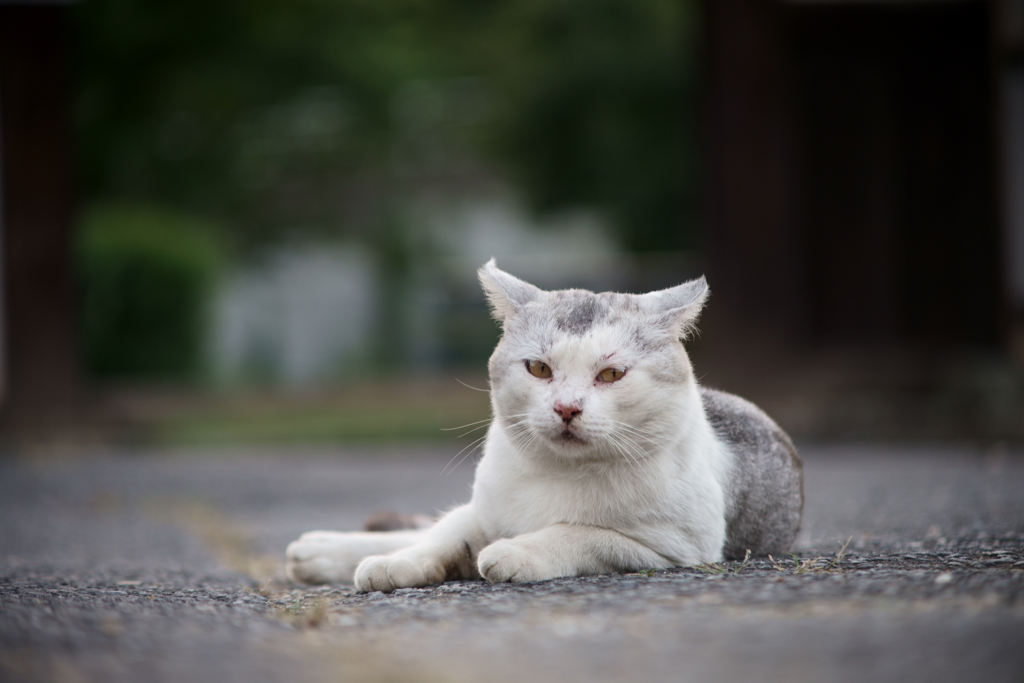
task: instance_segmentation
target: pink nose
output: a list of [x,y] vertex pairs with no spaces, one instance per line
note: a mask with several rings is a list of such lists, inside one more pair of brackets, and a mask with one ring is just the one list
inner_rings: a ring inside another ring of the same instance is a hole
[[554,406],[554,411],[559,414],[564,422],[568,422],[583,412],[578,402],[574,402],[568,405],[558,402],[556,402]]

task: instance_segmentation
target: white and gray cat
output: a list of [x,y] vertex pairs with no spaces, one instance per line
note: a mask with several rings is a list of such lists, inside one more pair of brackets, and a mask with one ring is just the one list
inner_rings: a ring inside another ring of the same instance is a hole
[[496,268],[493,259],[479,270],[480,280],[504,333],[488,363],[493,418],[476,472],[471,501],[447,513],[427,529],[384,532],[308,532],[287,548],[287,574],[294,580],[314,583],[353,582],[359,591],[387,591],[479,576],[493,582],[521,582],[571,576],[685,566],[743,557],[748,549],[754,556],[787,552],[799,529],[803,503],[802,463],[788,436],[756,406],[736,396],[699,387],[681,340],[690,332],[709,292],[704,278],[661,291],[637,295],[569,290],[545,292]]

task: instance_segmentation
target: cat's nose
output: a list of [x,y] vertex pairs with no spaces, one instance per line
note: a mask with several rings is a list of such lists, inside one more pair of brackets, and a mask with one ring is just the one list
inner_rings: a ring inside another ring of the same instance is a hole
[[577,401],[570,404],[564,404],[557,401],[554,406],[554,411],[560,415],[563,421],[568,423],[571,420],[582,413],[582,409]]

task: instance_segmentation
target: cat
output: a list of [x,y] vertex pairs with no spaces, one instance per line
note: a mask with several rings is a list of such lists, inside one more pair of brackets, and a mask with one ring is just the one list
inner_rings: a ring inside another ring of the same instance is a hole
[[568,290],[546,292],[498,269],[493,258],[478,271],[483,288],[503,334],[489,361],[490,392],[493,414],[469,503],[451,510],[429,528],[380,532],[308,532],[287,548],[287,574],[293,580],[311,583],[353,582],[360,593],[438,584],[447,580],[483,578],[492,582],[525,582],[564,577],[678,567],[787,552],[799,529],[803,505],[802,461],[788,436],[758,407],[732,394],[699,387],[682,342],[692,331],[709,292],[704,277],[667,289],[639,295]]

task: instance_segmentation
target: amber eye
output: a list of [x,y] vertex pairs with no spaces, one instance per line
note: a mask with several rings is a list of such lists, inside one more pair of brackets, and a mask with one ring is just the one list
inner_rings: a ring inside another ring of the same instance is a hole
[[534,376],[542,379],[546,379],[552,377],[552,372],[549,366],[542,362],[537,360],[526,360],[526,366],[529,372]]
[[625,371],[617,368],[606,368],[599,373],[597,378],[599,382],[609,383],[616,382],[624,376]]

